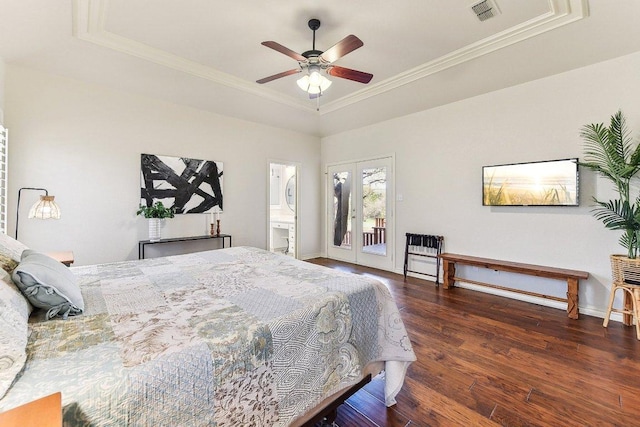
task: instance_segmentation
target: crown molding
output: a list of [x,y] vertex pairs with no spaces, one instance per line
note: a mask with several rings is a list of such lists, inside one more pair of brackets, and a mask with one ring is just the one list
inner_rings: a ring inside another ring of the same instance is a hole
[[262,86],[258,86],[255,82],[249,82],[200,63],[167,52],[105,30],[105,25],[108,8],[108,0],[73,0],[73,34],[76,38],[107,48],[189,74],[280,103],[292,107],[317,114],[316,108],[303,100],[298,100]]
[[549,12],[518,25],[469,45],[429,62],[399,74],[324,105],[320,114],[326,114],[343,108],[366,99],[386,92],[444,70],[544,33],[588,17],[588,9],[587,0],[549,0]]
[[105,24],[108,11],[108,0],[73,0],[73,35],[79,39],[205,79],[235,89],[314,114],[321,115],[333,112],[452,67],[547,32],[588,17],[588,0],[548,0],[549,12],[457,50],[436,59],[323,105],[320,111],[305,100],[299,100],[202,64],[118,35],[105,30]]

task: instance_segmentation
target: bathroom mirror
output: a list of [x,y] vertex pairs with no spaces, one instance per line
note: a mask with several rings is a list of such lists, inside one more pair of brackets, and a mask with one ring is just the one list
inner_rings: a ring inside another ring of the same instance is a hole
[[295,202],[296,187],[295,189],[296,176],[294,175],[288,179],[285,189],[285,197],[288,208],[293,212],[295,212],[295,206],[296,200]]

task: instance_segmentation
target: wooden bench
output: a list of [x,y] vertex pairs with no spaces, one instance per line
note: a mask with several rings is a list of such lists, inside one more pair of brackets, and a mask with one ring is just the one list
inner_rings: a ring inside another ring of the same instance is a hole
[[[446,290],[454,286],[456,280],[497,289],[550,299],[567,303],[568,318],[577,319],[579,315],[578,302],[579,279],[588,279],[588,272],[506,261],[448,253],[443,253],[439,255],[443,262],[444,279],[443,286]],[[495,270],[561,280],[567,280],[567,299],[521,290],[455,277],[455,263],[459,264],[485,268]]]

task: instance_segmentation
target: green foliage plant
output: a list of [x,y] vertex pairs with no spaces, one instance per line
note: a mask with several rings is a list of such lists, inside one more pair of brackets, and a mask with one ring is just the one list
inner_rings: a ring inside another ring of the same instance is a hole
[[584,125],[580,134],[584,142],[584,161],[580,165],[592,170],[613,183],[618,195],[617,199],[606,201],[597,200],[594,196],[594,201],[597,205],[593,212],[595,218],[603,222],[607,229],[624,231],[619,242],[626,249],[628,258],[637,258],[640,244],[640,194],[632,195],[632,182],[640,170],[640,146],[634,143],[626,125],[626,121],[622,112],[618,111],[611,119],[608,128],[604,123]]
[[502,205],[507,204],[504,199],[509,197],[505,194],[506,187],[505,189],[506,182],[503,182],[500,187],[496,189],[496,187],[493,182],[495,173],[491,175],[488,183],[485,186],[485,191],[483,192],[485,196],[484,204],[489,206],[498,205]]
[[174,218],[175,214],[174,208],[169,208],[165,207],[161,201],[159,201],[149,206],[140,205],[136,215],[142,215],[146,218],[159,218],[157,219]]

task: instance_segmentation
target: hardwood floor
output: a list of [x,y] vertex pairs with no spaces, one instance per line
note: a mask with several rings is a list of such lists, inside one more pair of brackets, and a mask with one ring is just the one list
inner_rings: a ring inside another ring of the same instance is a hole
[[409,278],[405,284],[401,275],[320,258],[309,262],[359,274],[371,275],[386,284],[395,299],[412,342],[418,360],[409,367],[403,388],[394,407],[386,408],[383,402],[383,380],[375,379],[340,406],[336,422],[340,427],[473,426],[640,426],[640,341],[636,340],[634,329],[612,321],[607,329],[602,327],[602,319],[583,315],[577,320],[569,319],[564,311],[459,288],[445,290],[429,281]]

